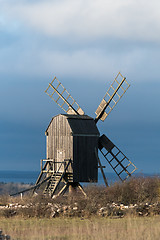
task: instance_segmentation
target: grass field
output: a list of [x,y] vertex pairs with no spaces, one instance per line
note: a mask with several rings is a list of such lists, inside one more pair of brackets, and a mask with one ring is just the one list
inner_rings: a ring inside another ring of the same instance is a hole
[[5,233],[10,235],[11,239],[18,240],[74,240],[72,239],[79,240],[89,240],[93,239],[100,240],[136,240],[160,240],[160,215],[155,217],[127,217],[119,219],[103,218],[93,217],[89,219],[71,218],[64,218],[48,219],[44,218],[40,219],[36,218],[30,218],[26,219],[18,217],[10,218],[0,218],[0,228]]
[[[123,183],[116,183],[108,188],[101,186],[89,186],[85,188],[87,194],[87,198],[77,194],[65,196],[58,198],[52,199],[49,197],[39,194],[35,196],[26,195],[21,199],[19,196],[15,197],[11,197],[7,195],[0,195],[0,228],[3,232],[3,234],[7,234],[11,236],[11,240],[95,240],[160,240],[160,177],[146,178],[141,177],[139,178],[133,178]],[[103,214],[100,214],[100,209],[104,210]]]

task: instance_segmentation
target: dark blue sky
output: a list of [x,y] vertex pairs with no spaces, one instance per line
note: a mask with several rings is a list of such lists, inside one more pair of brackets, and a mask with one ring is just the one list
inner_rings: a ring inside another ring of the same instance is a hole
[[101,133],[105,133],[135,164],[140,172],[149,173],[156,173],[160,172],[160,91],[159,67],[160,57],[160,33],[159,0],[153,0],[151,4],[145,1],[112,1],[96,0],[88,1],[80,0],[76,2],[72,0],[60,1],[41,1],[17,0],[12,3],[8,0],[1,0],[0,17],[0,105],[1,109],[0,122],[0,170],[40,170],[40,158],[45,158],[45,129],[53,116],[63,112],[44,92],[52,78],[56,75],[58,78],[80,105],[87,115],[95,117],[94,113],[108,88],[119,71],[126,77],[131,86],[127,92],[106,120],[98,123]]
[[[0,136],[1,166],[1,170],[39,170],[40,166],[40,159],[45,157],[45,131],[52,116],[64,112],[43,92],[48,85],[49,79],[45,81],[39,81],[39,85],[30,83],[23,84],[17,81],[15,85],[10,85],[6,80],[1,91],[1,105]],[[153,84],[147,83],[144,88],[144,84],[136,83],[132,85],[111,113],[104,122],[99,121],[98,126],[101,133],[104,133],[119,147],[138,168],[139,172],[158,173],[160,169],[160,165],[159,161],[160,153],[159,147],[160,141],[160,126],[159,122],[160,118],[160,111],[158,107],[160,84],[156,82]],[[86,81],[84,86],[79,82],[73,82],[70,80],[66,80],[64,85],[68,85],[68,89],[76,99],[85,112],[91,116],[95,117],[94,113],[106,90],[104,86],[109,84],[94,82]],[[109,167],[107,170],[110,171]]]

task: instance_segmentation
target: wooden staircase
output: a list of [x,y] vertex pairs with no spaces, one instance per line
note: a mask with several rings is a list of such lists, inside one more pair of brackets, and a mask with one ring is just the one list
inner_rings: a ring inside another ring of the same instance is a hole
[[[69,172],[67,171],[70,165],[72,166],[72,160],[70,159],[65,159],[61,162],[57,162],[60,163],[59,167],[57,171],[55,171],[53,167],[54,163],[54,160],[52,159],[42,159],[41,166],[41,172],[34,186],[30,188],[12,195],[12,196],[29,191],[33,190],[33,195],[42,185],[43,187],[45,183],[45,187],[43,193],[50,196],[52,198],[55,194],[55,197],[59,196],[65,193],[69,187],[75,188],[79,188],[80,190],[86,198],[86,194],[83,189],[79,182],[73,182],[73,172]],[[63,185],[61,188],[60,183],[63,183]],[[42,162],[45,162],[44,166],[43,166]],[[64,169],[63,171],[61,170]]]
[[[66,172],[68,168],[71,163],[71,160],[70,160],[66,162],[62,162],[59,167],[57,171],[51,174],[51,176],[43,192],[44,194],[48,194],[50,197],[54,197],[53,196],[58,188],[61,182],[72,182],[73,180],[73,173],[68,173]],[[58,170],[62,169],[62,165],[64,165],[64,170],[65,171],[61,172]]]
[[59,172],[53,174],[48,182],[48,183],[43,192],[45,194],[47,194],[51,196],[52,193],[55,192],[57,187],[55,186],[58,186],[60,181],[61,181],[62,175],[64,173],[57,173]]

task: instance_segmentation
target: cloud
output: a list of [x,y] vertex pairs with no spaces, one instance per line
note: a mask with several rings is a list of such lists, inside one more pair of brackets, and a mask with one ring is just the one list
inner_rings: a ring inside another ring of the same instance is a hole
[[140,81],[160,81],[157,77],[159,75],[159,71],[158,64],[159,54],[156,50],[143,48],[137,48],[133,49],[127,53],[126,52],[122,52],[115,56],[115,53],[105,52],[101,49],[97,50],[98,49],[81,50],[70,52],[53,52],[45,51],[41,53],[41,59],[43,59],[43,65],[47,75],[47,72],[51,74],[54,72],[57,76],[77,78],[81,78],[82,81],[106,81],[106,77],[107,78],[112,80],[117,74],[120,71],[127,77],[131,79],[131,82]]
[[114,0],[116,1],[108,0],[87,0],[89,1],[81,0],[73,1],[75,0],[47,1],[16,1],[12,2],[6,0],[2,3],[6,13],[10,16],[24,23],[24,25],[31,27],[35,30],[47,35],[55,37],[69,37],[72,41],[72,37],[78,39],[92,41],[92,39],[109,38],[129,39],[143,41],[149,41],[158,42],[160,39],[160,14],[159,16],[160,2],[157,0],[153,0],[152,2],[143,0]]
[[160,34],[160,18],[158,11],[160,3],[155,0],[150,3],[143,0],[123,0],[119,1],[89,0],[85,1],[83,0],[39,1],[15,0],[14,2],[7,0],[0,0],[1,6],[0,30],[3,36],[0,40],[1,55],[0,56],[0,70],[1,74],[19,75],[28,77],[28,81],[33,78],[39,80],[39,77],[47,79],[51,76],[56,75],[62,77],[75,78],[80,78],[85,81],[86,79],[91,80],[105,81],[107,77],[111,79],[120,71],[125,74],[131,79],[137,79],[137,81],[150,81],[151,77],[156,80],[159,73],[159,50],[158,50]]
[[159,54],[156,50],[143,48],[136,48],[126,52],[119,52],[117,55],[116,52],[104,51],[101,49],[83,49],[70,51],[64,50],[52,50],[41,47],[37,42],[37,47],[29,47],[31,42],[28,43],[26,49],[23,45],[18,46],[15,41],[15,47],[11,45],[8,49],[2,49],[0,59],[1,64],[0,67],[0,72],[6,75],[15,76],[20,75],[23,82],[23,76],[27,77],[29,81],[39,81],[39,79],[50,79],[55,75],[58,77],[68,79],[81,79],[81,81],[106,81],[107,78],[112,80],[120,70],[127,77],[136,81],[150,81],[152,76],[152,81],[160,81],[157,78],[159,71],[158,64]]

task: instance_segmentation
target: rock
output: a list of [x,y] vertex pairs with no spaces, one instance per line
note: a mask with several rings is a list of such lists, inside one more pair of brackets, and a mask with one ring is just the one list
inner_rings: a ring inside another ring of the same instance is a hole
[[57,213],[59,213],[63,212],[62,208],[58,208],[57,211]]
[[48,203],[48,206],[52,206],[53,204],[52,203]]
[[124,206],[124,209],[129,209],[129,206]]
[[99,213],[102,213],[108,210],[108,208],[106,207],[102,207],[99,209]]
[[52,218],[55,218],[57,214],[56,210],[55,212],[54,210],[51,215]]
[[5,234],[5,235],[2,234],[2,230],[0,230],[0,240],[10,240],[11,239],[10,236]]
[[108,207],[101,207],[98,212],[98,215],[104,217],[108,216],[109,212],[108,211]]
[[6,240],[10,240],[11,239],[9,235],[4,235],[5,239]]
[[73,210],[76,211],[78,210],[78,207],[73,207]]
[[143,216],[143,213],[142,212],[138,212],[139,216]]
[[63,211],[67,211],[68,210],[68,206],[63,206]]

